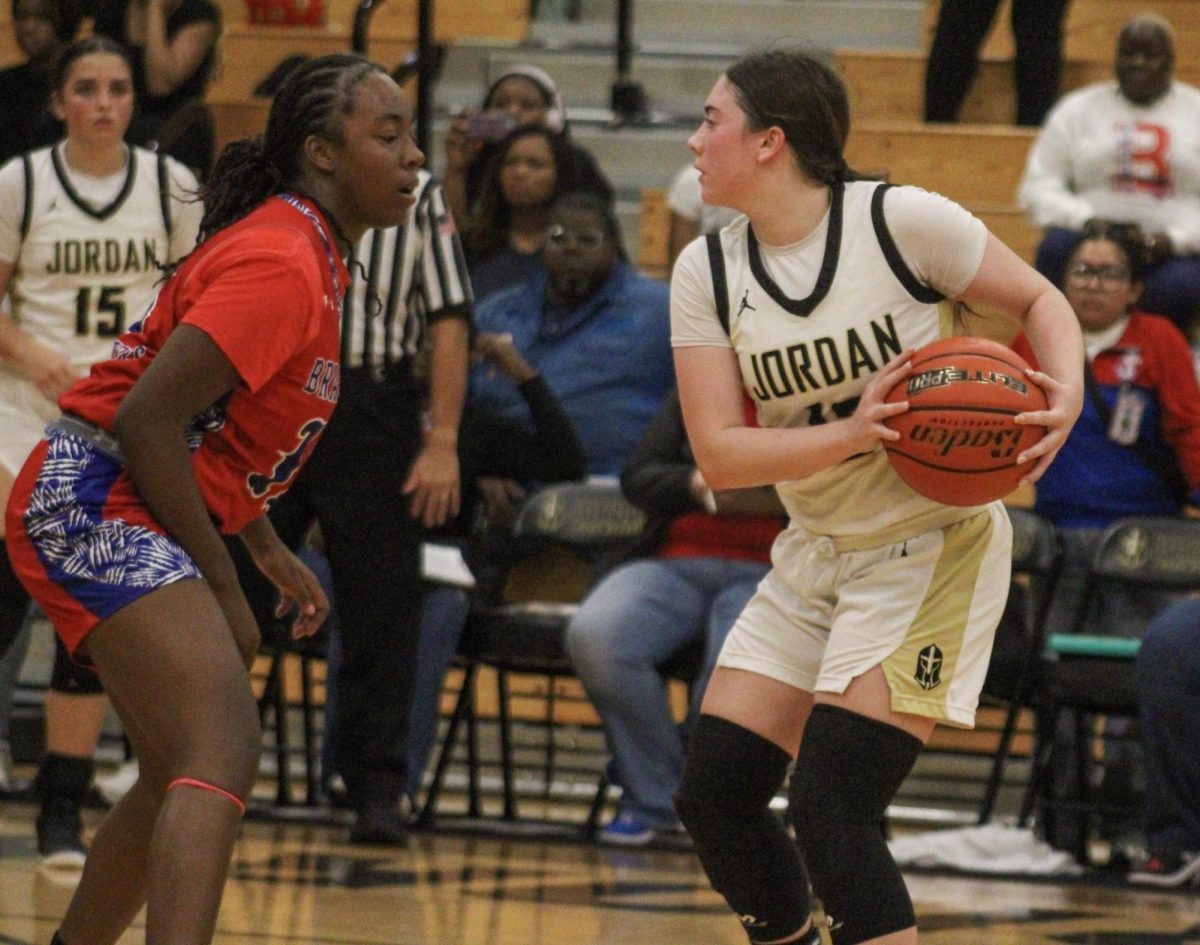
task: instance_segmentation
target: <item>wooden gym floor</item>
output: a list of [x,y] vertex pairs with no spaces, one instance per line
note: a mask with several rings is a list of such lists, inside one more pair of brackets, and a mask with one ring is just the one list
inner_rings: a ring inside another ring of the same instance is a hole
[[[612,850],[525,828],[466,827],[456,818],[442,832],[414,832],[407,850],[388,852],[347,846],[343,826],[249,819],[238,844],[218,926],[217,945],[698,945],[742,945],[746,938],[708,885],[689,850]],[[1200,942],[1200,894],[1152,893],[1091,885],[912,875],[908,877],[921,920],[923,945],[1182,945]],[[0,944],[46,945],[71,894],[72,879],[40,870],[32,841],[34,808],[27,802],[0,803]],[[122,945],[142,942],[140,921],[122,940]]]

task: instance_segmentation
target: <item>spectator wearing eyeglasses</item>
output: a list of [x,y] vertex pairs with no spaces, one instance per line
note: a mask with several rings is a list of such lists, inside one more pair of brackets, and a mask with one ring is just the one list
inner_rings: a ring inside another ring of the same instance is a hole
[[1115,80],[1097,83],[1067,94],[1050,113],[1029,155],[1018,199],[1033,224],[1046,230],[1037,254],[1036,268],[1056,284],[1061,284],[1066,261],[1088,220],[1099,219],[1138,224],[1144,234],[1148,260],[1140,309],[1170,317],[1185,332],[1196,328],[1200,299],[1200,89],[1174,79],[1175,58],[1172,27],[1159,16],[1147,14],[1131,18],[1120,32],[1114,61]]
[[481,190],[478,212],[469,218],[463,226],[463,241],[475,299],[482,301],[499,290],[520,284],[542,270],[542,252],[552,201],[568,190],[574,175],[575,158],[570,146],[562,136],[541,125],[525,125],[515,129],[500,143],[488,167]]
[[[674,382],[669,336],[668,286],[638,274],[625,258],[617,221],[609,203],[593,195],[576,193],[557,199],[550,210],[542,258],[544,269],[520,285],[491,297],[476,308],[475,329],[510,334],[518,351],[541,373],[579,432],[589,475],[617,475]],[[477,366],[470,377],[470,397],[494,413],[529,424],[528,408],[510,383]]]
[[[1083,411],[1057,457],[1037,484],[1035,509],[1059,526],[1063,544],[1063,566],[1047,618],[1048,633],[1084,632],[1101,635],[1125,635],[1130,627],[1140,627],[1171,600],[1166,595],[1115,587],[1086,588],[1087,565],[1105,528],[1124,516],[1180,516],[1187,501],[1196,502],[1200,485],[1200,393],[1187,340],[1168,318],[1148,314],[1135,306],[1143,288],[1145,239],[1136,227],[1092,222],[1066,261],[1063,290],[1083,330],[1087,363]],[[1112,740],[1107,751],[1101,795],[1124,806],[1134,799],[1138,763],[1129,743]],[[1063,849],[1075,849],[1080,822],[1061,818],[1046,825],[1049,840]],[[1066,754],[1052,765],[1061,791],[1075,774]],[[1013,347],[1032,364],[1037,363],[1027,339],[1022,334]],[[1128,826],[1112,819],[1105,826],[1112,840]],[[1074,732],[1059,732],[1059,744],[1070,746]],[[1108,734],[1118,734],[1110,722]]]

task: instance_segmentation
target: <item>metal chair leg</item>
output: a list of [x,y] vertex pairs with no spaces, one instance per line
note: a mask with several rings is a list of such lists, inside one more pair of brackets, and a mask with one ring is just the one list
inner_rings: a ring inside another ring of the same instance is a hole
[[503,787],[503,817],[507,820],[517,820],[517,810],[514,782],[512,735],[509,699],[510,695],[507,671],[502,667],[497,667],[497,685],[499,700],[498,710],[500,730],[500,740]]
[[465,668],[461,688],[444,737],[440,746],[433,776],[418,818],[418,825],[427,826],[433,822],[445,776],[451,760],[460,725],[470,710],[477,667],[475,663],[469,663]]

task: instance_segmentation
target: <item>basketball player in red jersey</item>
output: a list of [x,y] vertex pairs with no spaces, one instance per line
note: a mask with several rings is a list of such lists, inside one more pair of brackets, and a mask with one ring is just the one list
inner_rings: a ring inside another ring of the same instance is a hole
[[[830,68],[800,50],[777,50],[743,58],[718,79],[705,105],[703,122],[691,139],[704,201],[744,213],[712,237],[690,243],[676,262],[671,287],[672,340],[683,413],[699,467],[714,490],[774,484],[791,520],[772,548],[773,566],[726,638],[688,743],[685,767],[674,803],[712,883],[738,915],[751,943],[815,945],[822,938],[810,918],[809,879],[825,910],[833,945],[914,945],[918,936],[912,903],[880,830],[881,818],[937,721],[970,727],[1007,590],[1011,563],[1011,527],[1000,503],[963,508],[939,504],[912,491],[891,469],[880,443],[897,435],[882,423],[908,406],[883,403],[886,393],[908,373],[910,352],[945,333],[936,302],[945,297],[977,303],[1023,321],[1046,372],[1030,375],[1048,393],[1048,410],[1020,413],[1017,422],[1047,426],[1046,437],[1017,457],[1032,482],[1052,460],[1082,407],[1082,340],[1066,299],[959,206],[930,192],[861,179],[844,161],[849,115],[845,89]],[[789,801],[797,841],[793,844],[768,806],[795,757]],[[746,425],[741,400],[744,389],[755,399],[760,429]]]
[[264,137],[228,146],[205,188],[199,245],[166,282],[144,320],[116,341],[113,359],[101,363],[59,399],[63,415],[30,457],[14,486],[7,512],[7,542],[16,572],[53,621],[71,655],[95,666],[140,760],[140,780],[99,826],[81,881],[55,939],[56,945],[112,945],[146,902],[148,943],[211,941],[234,839],[256,772],[261,733],[247,672],[260,635],[220,534],[239,534],[260,569],[298,610],[293,633],[311,634],[329,609],[314,577],[280,542],[264,516],[270,500],[287,489],[327,422],[339,394],[339,304],[348,277],[342,258],[369,227],[395,226],[407,217],[423,156],[411,138],[411,107],[385,71],[357,56],[339,54],[314,59],[296,70],[273,103]]

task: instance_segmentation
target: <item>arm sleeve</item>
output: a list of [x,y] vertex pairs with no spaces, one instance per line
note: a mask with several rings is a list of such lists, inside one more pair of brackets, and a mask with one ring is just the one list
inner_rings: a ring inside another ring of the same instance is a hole
[[172,159],[167,162],[170,175],[169,189],[171,222],[170,262],[178,261],[188,254],[195,246],[204,209],[200,197],[200,186],[194,175],[187,167]]
[[0,169],[0,261],[13,264],[19,256],[22,242],[20,230],[26,196],[25,189],[25,176],[23,163],[18,156],[7,162]]
[[532,456],[536,458],[537,469],[533,478],[543,481],[577,480],[586,474],[586,462],[577,431],[556,397],[540,374],[517,386],[518,390],[529,407],[535,430]]
[[1056,226],[1079,230],[1095,213],[1085,200],[1073,192],[1072,151],[1073,144],[1071,126],[1076,100],[1068,99],[1053,110],[1030,150],[1024,174],[1018,190],[1018,202],[1034,226],[1041,228]]
[[465,482],[483,476],[515,479],[523,484],[581,479],[586,473],[586,462],[575,428],[547,384],[539,375],[517,387],[530,410],[534,427],[531,431],[523,424],[507,419],[476,400],[468,401],[460,431],[459,450],[462,476]]
[[949,297],[957,297],[970,285],[981,265],[986,247],[988,231],[981,221],[957,204],[940,195],[914,187],[899,187],[888,190],[884,199],[884,210],[887,226],[905,263],[920,282]]
[[704,346],[732,347],[732,342],[722,327],[717,316],[715,298],[705,239],[699,238],[684,248],[677,261],[672,274],[670,293],[671,342],[674,347]]
[[628,500],[654,517],[671,518],[699,507],[688,488],[695,465],[685,458],[686,434],[677,390],[673,389],[633,450],[621,475],[621,488]]
[[257,391],[295,354],[313,342],[319,329],[324,288],[311,243],[306,236],[287,228],[268,234],[262,227],[234,236],[215,253],[214,269],[207,274],[207,285],[182,321],[200,328],[220,347],[251,391]]
[[468,271],[460,236],[445,200],[441,186],[432,181],[427,184],[426,197],[417,204],[414,225],[423,243],[418,265],[422,268],[418,280],[427,318],[432,321],[445,317],[468,317],[472,300]]

